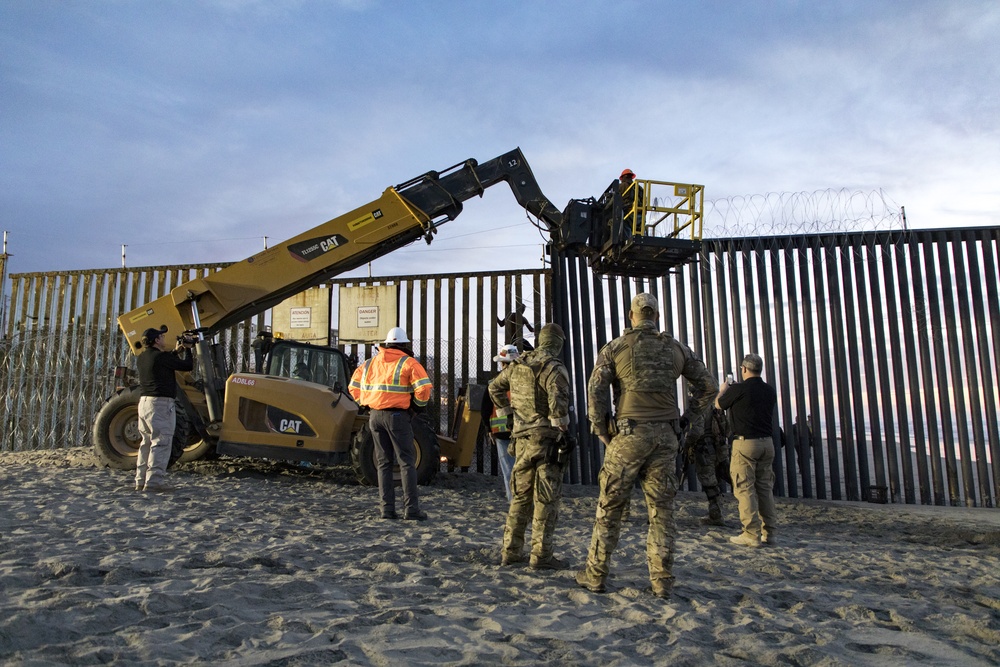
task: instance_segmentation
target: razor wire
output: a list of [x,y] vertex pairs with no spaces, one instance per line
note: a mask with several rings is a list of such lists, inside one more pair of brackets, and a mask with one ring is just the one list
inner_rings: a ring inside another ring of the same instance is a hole
[[[45,329],[18,331],[10,338],[0,342],[0,387],[3,397],[0,407],[0,451],[27,451],[65,448],[92,445],[91,434],[94,419],[104,403],[124,382],[114,374],[119,367],[127,368],[134,383],[135,376],[135,358],[128,349],[126,340],[119,330],[94,325],[87,327],[74,327],[62,332]],[[252,350],[242,342],[248,338],[243,335],[245,322],[219,333],[218,341],[229,366],[234,371],[247,371],[251,366]]]
[[906,229],[905,209],[891,199],[883,190],[865,191],[842,188],[790,193],[784,192],[734,196],[706,202],[703,238],[727,238],[842,233],[848,232],[902,230]]
[[103,335],[101,329],[75,329],[72,334],[57,335],[53,332],[42,330],[16,332],[12,338],[5,340],[2,350],[0,382],[3,392],[3,403],[0,409],[3,427],[0,437],[0,451],[20,451],[74,447],[89,443],[93,418],[114,383],[114,368],[125,363],[129,354],[123,339],[116,344]]

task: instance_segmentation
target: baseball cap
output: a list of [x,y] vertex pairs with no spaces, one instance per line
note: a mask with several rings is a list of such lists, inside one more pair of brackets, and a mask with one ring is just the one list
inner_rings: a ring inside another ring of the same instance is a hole
[[144,331],[142,335],[143,338],[151,341],[155,341],[161,334],[165,333],[169,330],[166,325],[162,325],[158,328],[149,328]]
[[[162,325],[158,328],[147,328],[142,335],[142,341],[151,346],[154,344],[157,338],[168,330],[166,325]],[[135,345],[138,347],[138,343]]]
[[654,312],[658,312],[658,301],[654,295],[647,293],[640,293],[633,298],[631,304],[631,311],[638,314],[641,314],[644,308],[649,308]]

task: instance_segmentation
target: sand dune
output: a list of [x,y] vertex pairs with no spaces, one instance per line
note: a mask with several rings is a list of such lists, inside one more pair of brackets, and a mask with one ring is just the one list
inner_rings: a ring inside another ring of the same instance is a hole
[[[157,496],[133,493],[130,474],[93,467],[85,450],[0,454],[0,663],[9,664],[402,665],[570,664],[575,665],[995,665],[1000,663],[1000,510],[778,500],[781,547],[747,550],[727,543],[736,530],[735,501],[725,498],[730,529],[707,529],[698,522],[706,507],[702,496],[684,491],[678,497],[677,586],[669,603],[647,593],[643,521],[628,523],[615,558],[611,592],[600,596],[576,587],[572,571],[537,573],[525,567],[499,568],[499,546],[506,506],[497,479],[473,474],[442,474],[434,486],[423,488],[428,523],[377,520],[375,489],[356,486],[345,468],[304,469],[245,459],[186,464],[170,475],[178,490]],[[583,562],[593,520],[596,488],[568,486],[556,538],[557,554],[577,566]]]

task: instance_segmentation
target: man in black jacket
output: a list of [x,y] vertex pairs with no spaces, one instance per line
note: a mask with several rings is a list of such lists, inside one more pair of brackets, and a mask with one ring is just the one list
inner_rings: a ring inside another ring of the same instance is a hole
[[165,340],[166,327],[161,325],[160,329],[150,328],[144,331],[141,343],[144,349],[137,358],[137,364],[141,394],[138,408],[139,430],[142,437],[137,459],[135,482],[135,490],[151,492],[171,490],[165,479],[171,452],[176,420],[175,400],[177,393],[176,371],[192,371],[193,363],[189,348],[179,339],[173,351],[167,351]]

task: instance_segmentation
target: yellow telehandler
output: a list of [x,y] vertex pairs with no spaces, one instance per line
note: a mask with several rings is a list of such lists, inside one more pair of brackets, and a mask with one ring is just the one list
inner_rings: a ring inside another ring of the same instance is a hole
[[[247,319],[304,290],[422,238],[430,244],[440,225],[459,216],[463,202],[502,181],[509,184],[518,202],[548,230],[554,251],[581,253],[598,272],[651,276],[690,260],[700,249],[701,186],[644,181],[646,194],[625,209],[616,180],[599,199],[572,200],[561,214],[543,194],[519,148],[484,163],[468,160],[441,172],[430,172],[386,190],[373,201],[208,276],[186,282],[157,299],[117,318],[120,327],[134,352],[144,329],[165,326],[169,332],[190,338],[195,352],[195,370],[180,376],[173,461],[195,460],[211,453],[319,463],[342,463],[349,457],[361,482],[376,484],[372,442],[365,415],[346,390],[354,366],[343,352],[334,348],[263,337],[255,342],[258,373],[230,373],[215,337],[221,330]],[[429,483],[445,460],[450,468],[470,466],[478,433],[483,387],[469,386],[452,433],[438,435],[421,419],[413,419],[419,484]],[[97,456],[107,467],[133,469],[140,439],[137,425],[138,386],[122,386],[106,401],[94,421],[92,437]],[[656,185],[673,186],[677,196],[666,206],[648,195]],[[298,364],[305,364],[310,380],[292,376]],[[674,217],[672,230],[659,235],[661,221]],[[689,239],[679,238],[683,230],[690,229]],[[680,215],[690,222],[679,224]]]

